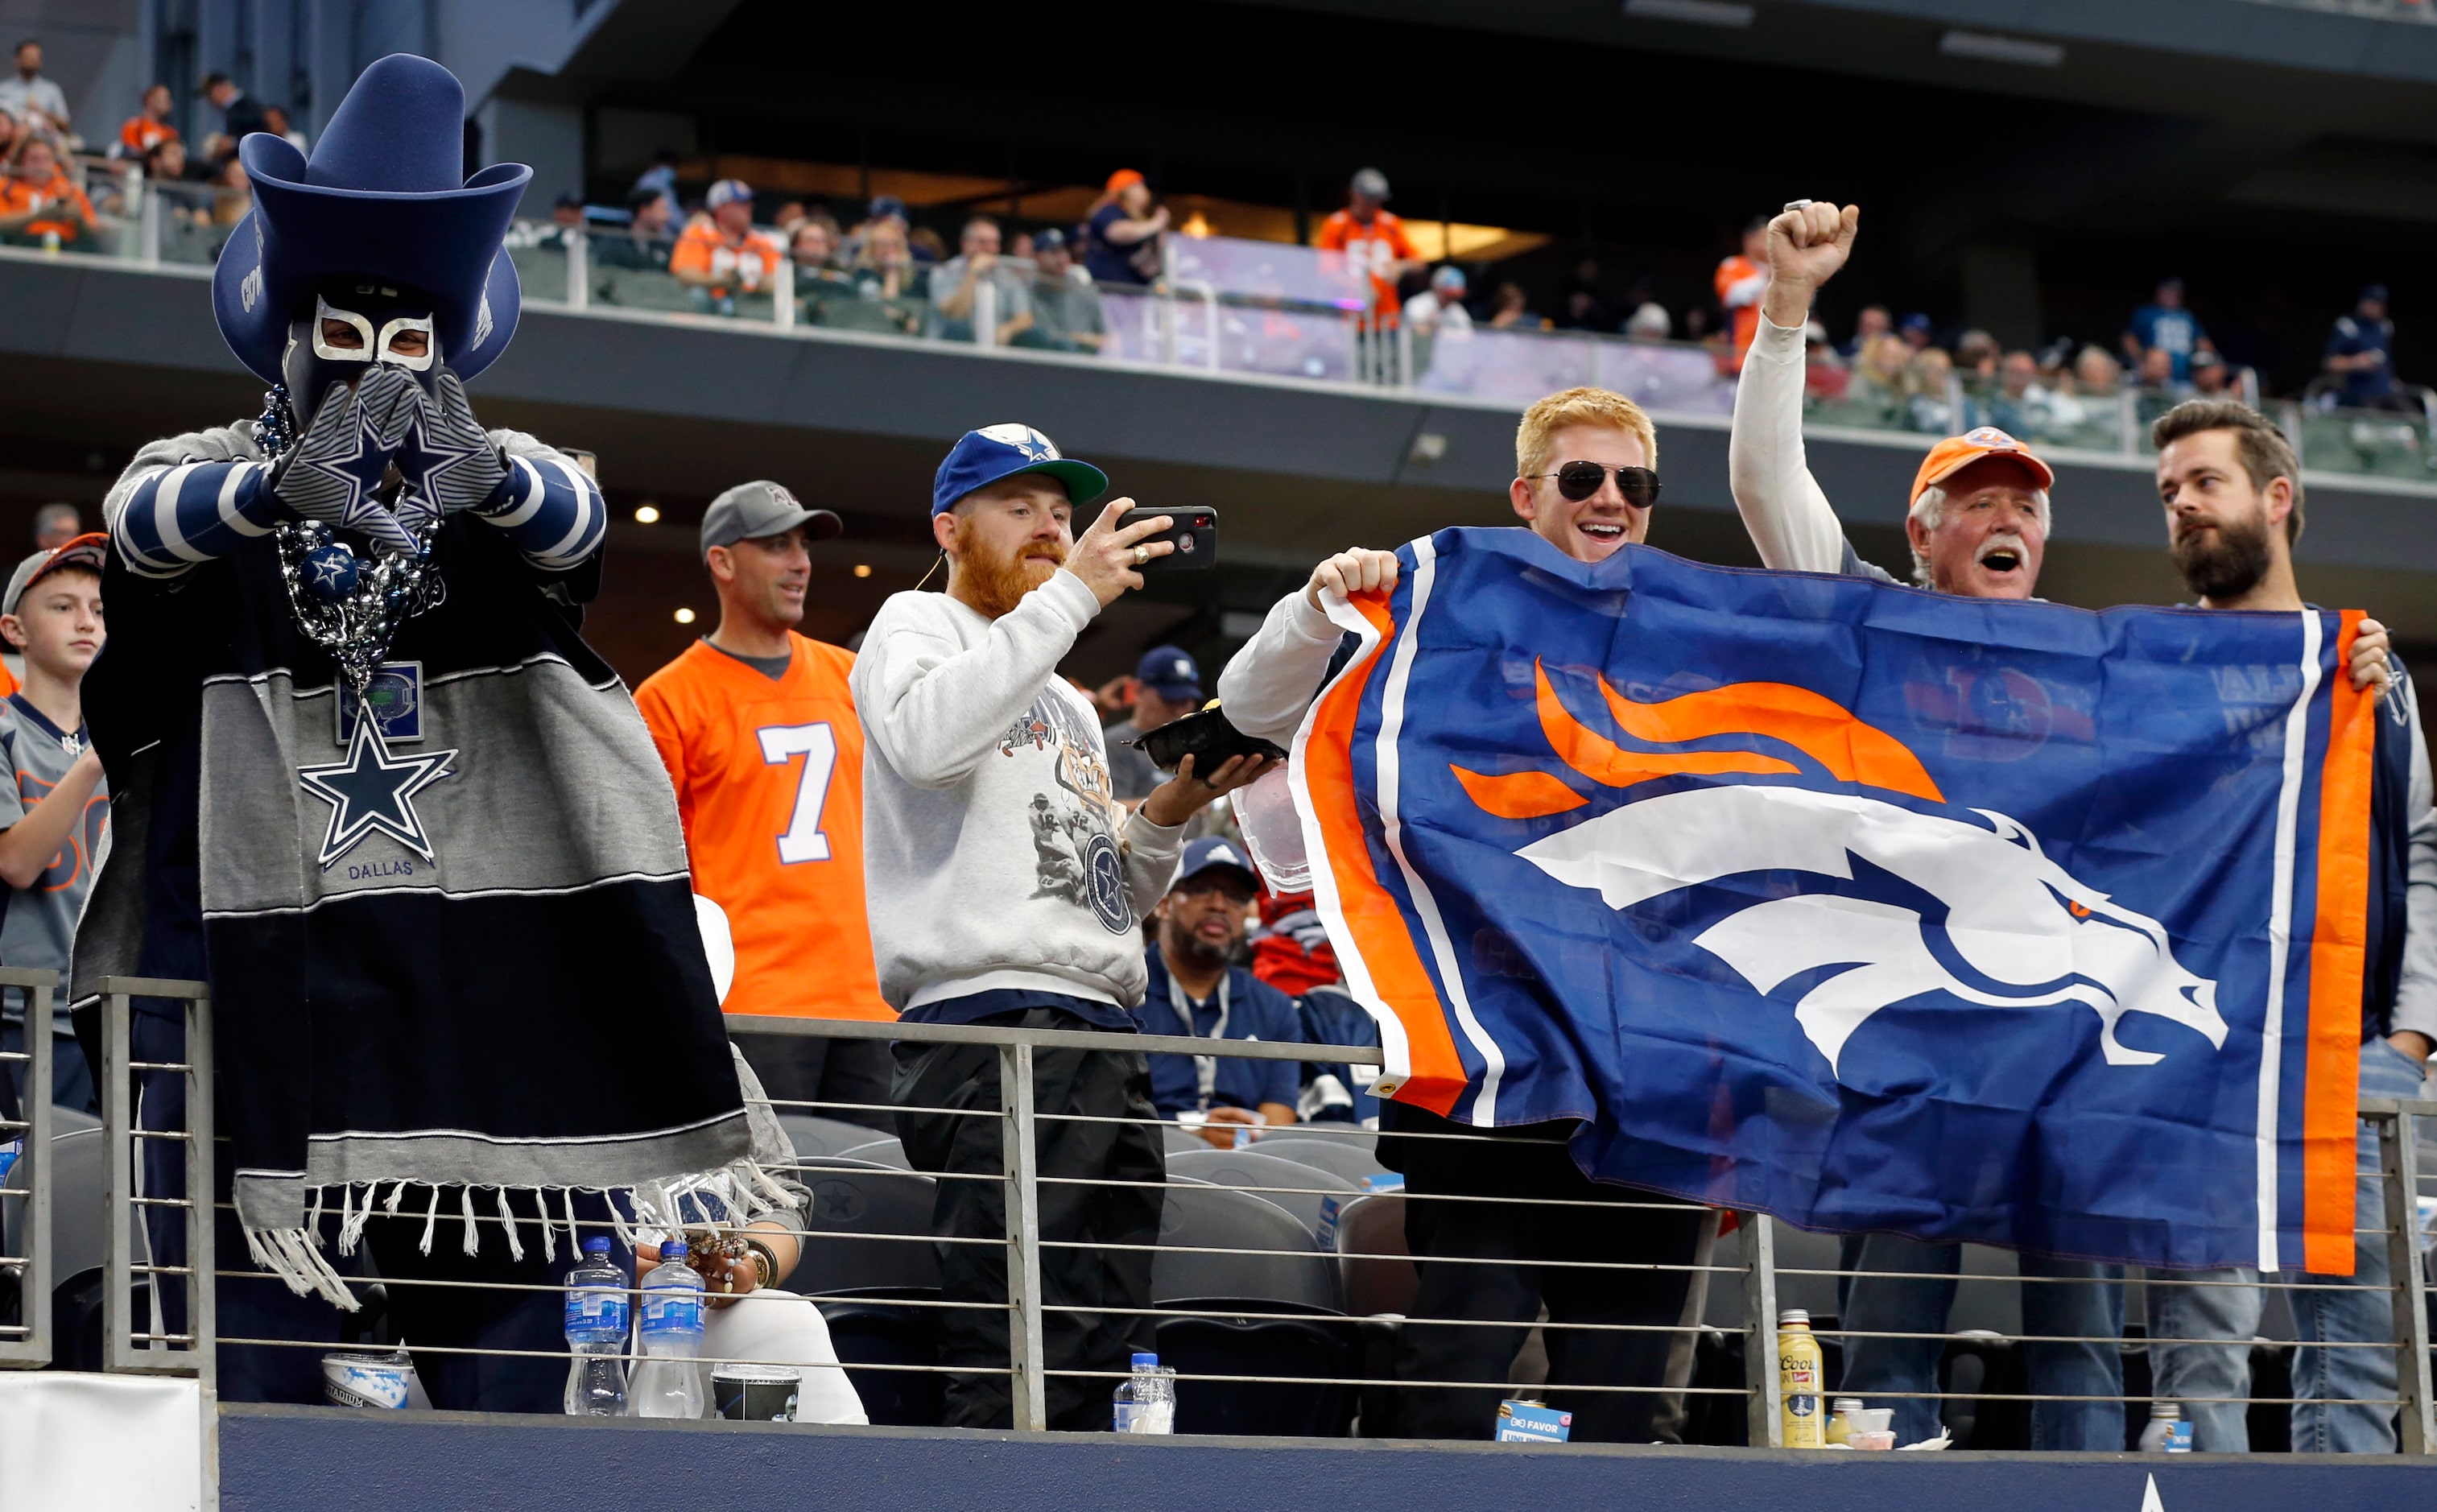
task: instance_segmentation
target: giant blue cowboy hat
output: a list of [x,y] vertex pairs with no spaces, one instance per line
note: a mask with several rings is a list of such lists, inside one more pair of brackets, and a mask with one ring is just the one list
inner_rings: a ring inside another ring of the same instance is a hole
[[238,157],[253,185],[254,207],[238,225],[217,263],[213,290],[216,321],[236,356],[265,382],[278,383],[291,323],[309,313],[311,296],[333,280],[352,276],[405,286],[431,294],[442,358],[460,377],[470,379],[496,360],[513,336],[520,308],[519,283],[502,241],[533,169],[501,163],[463,178],[464,97],[458,79],[437,62],[396,53],[370,64],[339,105],[309,158],[281,137],[257,132],[243,138]]

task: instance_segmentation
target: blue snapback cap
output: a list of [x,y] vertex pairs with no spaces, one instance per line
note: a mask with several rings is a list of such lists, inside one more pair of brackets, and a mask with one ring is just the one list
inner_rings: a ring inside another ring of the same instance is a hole
[[1174,645],[1161,645],[1148,650],[1138,662],[1136,678],[1165,698],[1171,700],[1198,699],[1201,693],[1201,677],[1198,663],[1190,654]]
[[970,493],[1012,475],[1038,472],[1053,476],[1062,484],[1072,503],[1080,508],[1109,489],[1109,479],[1100,469],[1083,462],[1062,457],[1056,446],[1043,433],[1024,424],[1008,423],[990,426],[964,433],[936,472],[932,515],[946,513]]
[[1258,874],[1240,848],[1224,836],[1206,836],[1187,842],[1171,889],[1203,871],[1219,867],[1233,868],[1243,872],[1259,886]]

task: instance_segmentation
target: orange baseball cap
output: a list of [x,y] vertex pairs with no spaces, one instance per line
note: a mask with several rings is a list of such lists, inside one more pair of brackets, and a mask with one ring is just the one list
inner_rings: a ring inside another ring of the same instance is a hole
[[1104,187],[1104,193],[1115,194],[1131,185],[1144,183],[1144,175],[1135,169],[1128,168],[1115,171],[1109,177]]
[[1937,443],[1922,463],[1911,490],[1910,501],[1915,502],[1925,489],[1939,484],[1972,464],[1989,456],[2003,456],[2019,462],[2037,477],[2041,488],[2052,487],[2055,480],[2053,469],[2017,439],[1997,428],[1985,426]]

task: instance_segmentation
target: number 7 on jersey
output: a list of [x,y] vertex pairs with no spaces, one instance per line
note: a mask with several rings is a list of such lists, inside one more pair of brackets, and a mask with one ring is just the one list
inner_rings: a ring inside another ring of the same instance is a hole
[[777,840],[782,865],[831,860],[831,843],[819,826],[837,755],[836,740],[830,722],[804,725],[763,727],[756,731],[765,765],[783,765],[799,755],[804,759],[789,825]]

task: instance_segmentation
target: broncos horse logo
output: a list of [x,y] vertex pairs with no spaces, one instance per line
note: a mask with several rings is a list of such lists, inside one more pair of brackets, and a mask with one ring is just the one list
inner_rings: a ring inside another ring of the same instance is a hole
[[[2126,1013],[2149,1013],[2185,1026],[2222,1048],[2228,1030],[2216,1007],[2216,985],[2178,963],[2163,924],[2078,880],[2047,856],[2026,826],[1988,809],[1927,813],[1861,793],[1718,780],[1635,800],[1521,848],[1518,853],[1558,883],[1595,891],[1614,909],[1742,873],[1798,871],[1851,882],[1856,857],[1944,903],[1942,922],[1913,908],[1831,889],[1760,900],[1710,925],[1693,940],[1764,994],[1798,976],[1820,976],[1797,1003],[1796,1020],[1834,1069],[1851,1034],[1878,1010],[1929,992],[1997,1008],[2085,1004],[2098,1014],[2107,1063],[2141,1066],[2164,1058],[2119,1043],[2116,1027]],[[1538,720],[1557,758],[1576,773],[1616,789],[1668,776],[1803,775],[1805,767],[1760,750],[1685,749],[1685,743],[1720,736],[1765,736],[1800,751],[1838,782],[1945,805],[1945,798],[1910,749],[1829,699],[1789,684],[1742,683],[1645,705],[1624,697],[1602,677],[1597,685],[1619,730],[1657,750],[1626,749],[1574,717],[1535,662]],[[1547,771],[1486,775],[1452,769],[1478,806],[1507,818],[1548,817],[1588,805],[1572,786]]]

